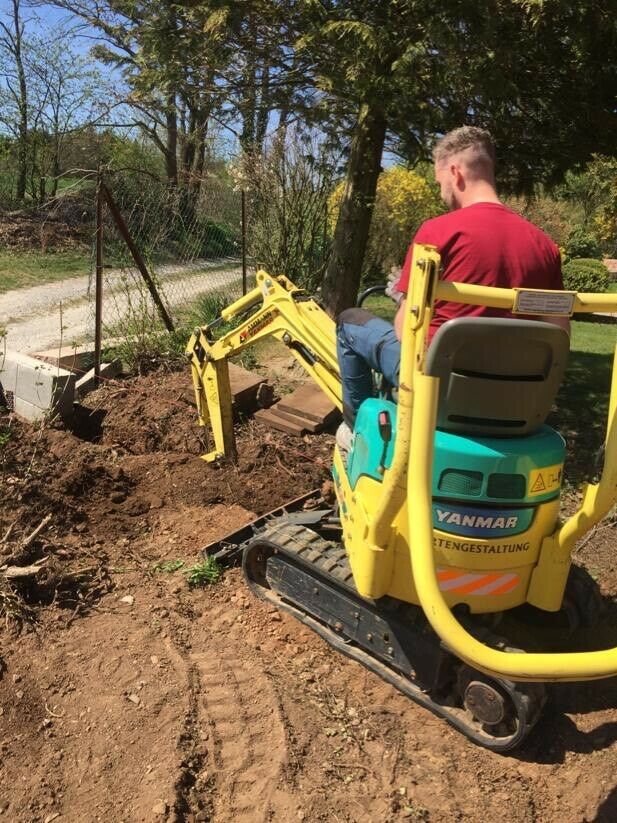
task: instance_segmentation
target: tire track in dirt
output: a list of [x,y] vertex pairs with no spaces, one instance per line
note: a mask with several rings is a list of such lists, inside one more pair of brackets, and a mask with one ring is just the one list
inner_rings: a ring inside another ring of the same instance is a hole
[[210,615],[209,652],[192,654],[191,661],[200,675],[200,706],[210,730],[209,768],[213,774],[215,785],[214,807],[215,819],[252,822],[271,820],[281,810],[276,796],[278,783],[288,758],[288,748],[284,724],[277,696],[265,672],[256,668],[238,654],[237,644],[231,644],[237,650],[235,654],[226,648],[224,639],[220,639],[219,628],[225,616],[221,608]]

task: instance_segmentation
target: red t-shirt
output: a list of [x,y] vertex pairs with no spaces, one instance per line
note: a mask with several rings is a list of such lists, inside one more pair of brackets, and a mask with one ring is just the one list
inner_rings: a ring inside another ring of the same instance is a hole
[[[563,286],[559,251],[555,243],[537,227],[502,204],[496,203],[477,203],[428,220],[421,225],[410,247],[396,289],[404,293],[408,290],[413,244],[420,243],[436,246],[441,257],[442,269],[441,279],[450,281],[506,288],[520,287],[561,290]],[[437,329],[448,320],[464,316],[508,317],[513,315],[503,309],[466,305],[436,300],[430,333],[431,338]]]

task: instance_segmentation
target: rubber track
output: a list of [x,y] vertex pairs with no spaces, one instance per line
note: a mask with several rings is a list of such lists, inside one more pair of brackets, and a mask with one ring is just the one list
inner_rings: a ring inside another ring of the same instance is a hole
[[[408,677],[372,656],[370,652],[350,642],[342,635],[308,612],[302,604],[290,604],[261,582],[251,578],[247,561],[250,555],[261,548],[293,558],[309,575],[319,571],[319,576],[358,600],[364,607],[371,607],[370,601],[363,600],[357,593],[345,550],[338,544],[326,540],[314,531],[304,526],[287,523],[283,517],[280,522],[272,523],[245,548],[243,566],[248,585],[256,595],[275,604],[309,626],[345,655],[357,660],[393,685],[413,700],[441,717],[474,742],[494,751],[505,752],[518,747],[536,723],[545,702],[545,693],[542,684],[518,683],[502,680],[495,681],[509,696],[516,709],[518,721],[517,729],[508,737],[495,737],[475,725],[465,710],[436,702]],[[409,604],[400,603],[392,610],[396,617],[416,626],[421,630],[430,630],[421,610]],[[481,639],[494,647],[507,648],[505,641],[481,629]],[[461,667],[466,665],[457,660]]]

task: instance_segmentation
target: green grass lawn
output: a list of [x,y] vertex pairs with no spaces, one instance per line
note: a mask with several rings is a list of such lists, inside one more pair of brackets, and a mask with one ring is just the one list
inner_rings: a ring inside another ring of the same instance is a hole
[[4,251],[0,255],[0,294],[14,289],[21,288],[62,280],[66,278],[89,274],[91,263],[88,255],[82,251],[72,251],[53,253],[32,252],[16,254]]
[[[44,284],[90,273],[92,263],[86,251],[72,251],[70,252],[34,252],[20,253],[0,252],[0,294],[15,289]],[[165,277],[165,283],[183,279],[189,273],[193,275],[203,274],[214,277],[216,273],[238,267],[238,261],[232,260],[188,272],[181,267],[177,273]],[[106,267],[126,266],[134,268],[128,250],[122,259],[107,255],[105,262]]]
[[613,363],[613,357],[617,340],[617,324],[611,322],[603,323],[586,319],[572,322],[571,349],[566,375],[556,400],[557,411],[548,422],[560,431],[568,443],[568,456],[567,473],[569,481],[576,485],[593,477],[598,465],[597,456],[605,436]]

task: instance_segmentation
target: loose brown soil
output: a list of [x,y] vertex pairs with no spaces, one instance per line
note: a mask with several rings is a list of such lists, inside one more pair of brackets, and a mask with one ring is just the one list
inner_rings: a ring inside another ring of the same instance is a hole
[[77,193],[70,194],[66,193],[37,211],[18,211],[8,212],[0,210],[0,248],[17,253],[32,251],[66,251],[78,249],[88,252],[93,231],[94,203],[94,194],[89,195]]
[[[89,396],[72,432],[57,428],[36,430],[14,419],[0,418],[4,443],[0,463],[0,538],[13,526],[0,551],[20,564],[46,558],[36,583],[18,587],[25,605],[0,591],[0,607],[14,615],[2,628],[0,693],[0,819],[26,823],[101,821],[484,821],[614,821],[617,817],[617,694],[614,680],[554,688],[545,714],[521,752],[501,757],[476,747],[357,664],[339,656],[309,630],[249,596],[238,570],[228,571],[216,586],[190,590],[182,573],[163,564],[182,559],[186,568],[199,559],[199,548],[263,512],[320,485],[326,480],[332,438],[286,439],[248,422],[239,427],[239,466],[217,467],[203,463],[187,375],[161,373],[109,386]],[[607,523],[580,549],[579,558],[599,579],[605,591],[617,591],[614,524]],[[19,546],[49,512],[53,519],[24,549]],[[617,621],[613,607],[604,629],[614,631]]]

